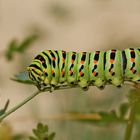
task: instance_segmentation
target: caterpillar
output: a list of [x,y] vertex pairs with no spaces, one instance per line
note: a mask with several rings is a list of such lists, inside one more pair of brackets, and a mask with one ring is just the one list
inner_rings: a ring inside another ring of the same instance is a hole
[[68,52],[61,50],[46,50],[37,55],[32,62],[27,68],[27,69],[29,73],[29,77],[35,84],[40,90],[46,88],[44,87],[49,86],[53,89],[57,86],[55,85],[66,83],[72,86],[76,84],[78,84],[83,90],[87,90],[89,86],[90,85],[94,85],[99,88],[102,89],[105,87],[106,83],[110,83],[116,86],[117,87],[121,87],[124,81],[130,81],[135,83],[139,83],[140,81],[140,49],[138,48],[127,48],[129,49],[121,50],[116,50],[114,49],[106,51],[95,51],[88,53],[90,52],[81,52],[77,53],[72,51]]

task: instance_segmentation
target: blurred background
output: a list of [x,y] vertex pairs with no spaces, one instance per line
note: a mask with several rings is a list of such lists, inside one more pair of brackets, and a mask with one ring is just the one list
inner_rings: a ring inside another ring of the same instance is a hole
[[[13,107],[35,91],[36,91],[36,87],[22,84],[10,80],[14,75],[22,71],[26,71],[26,68],[37,54],[43,50],[52,49],[59,49],[69,51],[73,50],[78,52],[82,51],[86,51],[90,52],[96,50],[102,50],[106,51],[110,49],[124,49],[130,47],[137,47],[140,43],[140,1],[136,0],[130,1],[132,0],[79,0],[75,1],[67,0],[26,0],[22,1],[16,0],[0,0],[0,107],[3,107],[8,98],[10,101],[9,109]],[[130,89],[130,86],[124,85],[121,89],[111,86],[106,86],[105,90],[100,90],[95,87],[91,87],[87,92],[85,92],[78,88],[56,91],[50,94],[44,93],[39,95],[27,104],[5,119],[5,121],[9,126],[13,134],[22,133],[29,134],[37,122],[42,122],[47,123],[51,131],[56,131],[56,140],[104,140],[119,140],[123,138],[126,125],[123,123],[103,124],[105,125],[98,124],[88,121],[87,122],[83,121],[69,120],[65,117],[60,116],[65,113],[76,112],[89,113],[103,111],[107,112],[113,110],[117,110],[122,103],[127,102],[127,98],[126,96]],[[14,42],[21,44],[27,37],[37,35],[28,48],[23,53],[13,53],[12,58],[6,57],[10,45]],[[135,129],[135,133],[137,136],[137,129]]]

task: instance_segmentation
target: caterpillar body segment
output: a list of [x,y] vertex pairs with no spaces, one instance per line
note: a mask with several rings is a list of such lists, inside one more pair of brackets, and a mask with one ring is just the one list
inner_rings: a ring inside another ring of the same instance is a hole
[[126,57],[126,60],[125,64],[126,62],[126,68],[125,66],[124,72],[125,80],[130,81],[136,82],[140,81],[140,51],[139,49],[129,48],[127,50],[126,48],[124,52]]
[[72,85],[76,84],[77,82],[77,66],[78,56],[76,52],[67,52],[67,68],[66,72],[67,76],[67,82]]
[[79,86],[83,88],[85,90],[87,90],[89,85],[89,53],[87,52],[82,52],[77,54],[78,56],[78,60],[77,65],[78,63],[77,68],[77,79]]
[[60,83],[64,83],[66,81],[67,75],[67,70],[66,72],[67,68],[67,52],[65,51],[61,51],[59,50],[55,52],[59,53],[58,54],[59,62],[58,60],[59,72],[59,81]]
[[85,90],[88,89],[89,85],[94,85],[101,89],[105,86],[107,82],[108,82],[118,87],[122,85],[124,81],[129,81],[137,83],[140,83],[140,49],[129,48],[122,51],[113,49],[105,52],[103,51],[94,51],[90,53],[86,52],[81,52],[77,53],[72,51],[68,52],[59,50],[47,50],[42,52],[35,57],[33,61],[27,69],[28,70],[30,79],[34,82],[37,87],[41,90],[48,86],[52,87],[51,88],[51,92],[53,90],[57,84],[67,83],[72,86],[76,84],[78,84],[81,88]]
[[[46,55],[47,57],[48,55],[49,63],[51,64],[49,64],[51,67],[51,71],[52,72],[48,73],[49,77],[51,77],[51,80],[49,82],[51,87],[51,91],[53,91],[55,86],[59,83],[59,76],[60,76],[58,63],[59,59],[59,57],[57,51],[53,50],[47,50],[41,53],[45,53]],[[48,79],[46,76],[44,83],[45,86],[49,85],[47,84],[48,80]]]
[[105,76],[107,81],[118,87],[122,87],[121,86],[123,82],[123,73],[122,62],[123,64],[122,57],[122,52],[119,50],[110,50],[106,52],[106,56],[105,71]]
[[51,61],[50,57],[48,56],[50,55],[46,55],[48,54],[44,51],[45,52],[39,53],[41,54],[36,57],[35,56],[35,60],[36,60],[40,61],[42,72],[43,72],[44,80],[43,82],[44,86],[50,84],[51,84],[52,76],[50,74],[52,70]]
[[89,66],[89,73],[90,83],[98,87],[99,88],[104,88],[106,82],[105,78],[104,67],[104,60],[105,52],[101,51],[93,51],[95,52],[91,52],[90,54],[89,63],[90,61]]

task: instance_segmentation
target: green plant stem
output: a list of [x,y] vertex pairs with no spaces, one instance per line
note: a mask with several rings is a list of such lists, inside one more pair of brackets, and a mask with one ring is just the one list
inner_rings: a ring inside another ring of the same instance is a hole
[[127,125],[125,133],[125,139],[123,140],[130,140],[132,136],[132,132],[134,124],[135,119],[136,107],[138,100],[137,99],[133,99],[133,103],[132,101],[130,111],[129,117],[127,123]]
[[[47,89],[41,90],[43,91],[38,90],[32,94],[32,95],[28,97],[20,103],[13,107],[13,108],[6,112],[2,115],[0,117],[0,122],[8,116],[14,112],[28,102],[40,93],[50,91],[50,87],[45,88]],[[73,88],[67,85],[62,85],[64,86],[58,86],[54,89],[57,90],[66,89]],[[77,86],[79,85],[75,86],[75,87],[79,87]]]
[[43,91],[39,91],[39,90],[35,92],[30,96],[28,97],[20,103],[18,104],[14,107],[2,115],[0,117],[0,122],[9,115],[14,112],[28,102],[40,93]]
[[[13,108],[6,112],[2,115],[0,117],[0,122],[8,116],[14,112],[28,102],[40,93],[50,91],[50,87],[45,88],[47,89],[41,90],[43,91],[38,90],[32,94],[32,95],[28,97],[20,103],[13,107]],[[64,86],[57,86],[56,89],[57,90],[70,88],[72,88],[67,85],[62,85]]]

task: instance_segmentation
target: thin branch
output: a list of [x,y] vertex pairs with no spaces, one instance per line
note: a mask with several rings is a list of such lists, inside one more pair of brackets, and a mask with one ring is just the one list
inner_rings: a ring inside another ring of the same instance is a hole
[[4,113],[4,114],[0,116],[0,122],[5,118],[10,115],[10,114],[14,112],[28,102],[40,93],[42,92],[38,90],[39,91],[34,92],[32,95],[28,97],[20,103],[18,104],[14,107],[8,111]]
[[[38,90],[32,94],[32,95],[28,97],[20,103],[13,107],[13,108],[6,112],[2,115],[0,117],[0,122],[8,116],[14,112],[28,102],[32,99],[39,94],[43,92],[51,91],[51,87],[47,87],[43,90],[42,91]],[[65,89],[72,88],[71,86],[67,85],[62,85],[64,86],[60,85],[62,86],[57,86],[56,85],[55,90]],[[78,85],[77,85],[74,87],[78,87]]]

